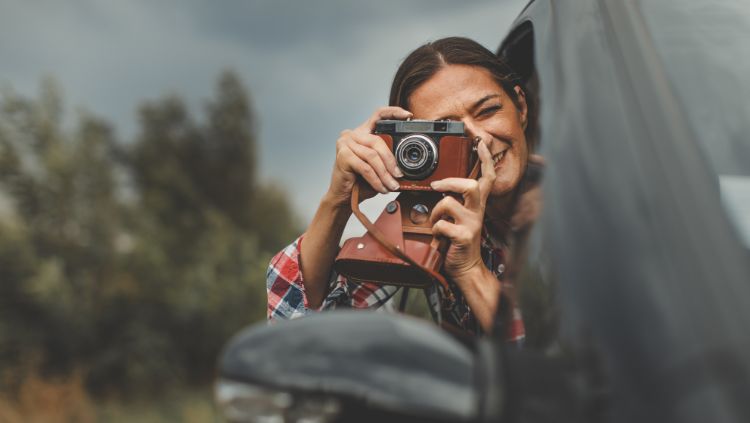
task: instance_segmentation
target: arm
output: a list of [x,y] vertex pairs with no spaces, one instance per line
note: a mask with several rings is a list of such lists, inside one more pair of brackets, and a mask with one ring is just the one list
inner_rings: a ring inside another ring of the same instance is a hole
[[[340,239],[351,212],[351,193],[358,176],[362,177],[373,190],[383,193],[398,189],[398,183],[395,178],[403,176],[397,166],[392,153],[381,138],[371,133],[377,121],[383,119],[404,119],[410,117],[411,113],[398,107],[384,107],[379,109],[366,121],[356,129],[343,131],[336,144],[336,160],[332,174],[330,185],[319,206],[314,217],[305,234],[305,240],[302,244],[300,262],[304,275],[303,283],[310,308],[319,308],[327,293],[327,283],[339,247]],[[362,200],[373,196],[375,192],[371,191],[362,195]]]
[[461,290],[469,307],[484,331],[487,333],[491,332],[501,292],[501,284],[492,272],[480,263],[464,273],[453,278],[453,280]]
[[327,193],[322,200],[305,234],[305,241],[300,248],[300,265],[304,270],[305,277],[304,282],[309,308],[319,308],[327,292],[327,282],[336,256],[338,252],[340,239],[351,212],[349,208],[338,203]]

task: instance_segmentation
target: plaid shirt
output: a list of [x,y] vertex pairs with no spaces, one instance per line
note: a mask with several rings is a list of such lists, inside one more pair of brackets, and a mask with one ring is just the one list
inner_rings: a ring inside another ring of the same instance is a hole
[[[271,260],[267,273],[267,282],[268,304],[267,315],[269,320],[298,318],[316,311],[340,308],[364,308],[390,311],[395,310],[394,298],[401,288],[395,286],[381,285],[373,283],[359,283],[350,281],[344,276],[333,273],[329,283],[329,292],[319,309],[313,310],[309,306],[299,265],[299,258],[302,236],[281,251]],[[455,298],[454,302],[447,302],[442,294],[442,287],[435,286],[426,290],[428,301],[434,314],[439,313],[445,321],[477,335],[482,332],[478,322],[457,286],[450,282]],[[482,256],[484,263],[495,275],[503,290],[513,292],[512,284],[504,279],[505,266],[503,250],[493,247],[483,231],[482,246]],[[512,309],[512,319],[507,331],[507,340],[521,343],[526,335],[520,311],[512,295],[509,297]]]

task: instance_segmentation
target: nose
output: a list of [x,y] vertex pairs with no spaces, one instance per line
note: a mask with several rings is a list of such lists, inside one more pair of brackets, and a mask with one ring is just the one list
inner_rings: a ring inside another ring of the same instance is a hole
[[472,119],[466,118],[462,120],[465,126],[466,133],[470,138],[479,137],[484,141],[488,148],[490,147],[493,138],[491,134],[485,130],[483,130],[481,126],[476,124]]

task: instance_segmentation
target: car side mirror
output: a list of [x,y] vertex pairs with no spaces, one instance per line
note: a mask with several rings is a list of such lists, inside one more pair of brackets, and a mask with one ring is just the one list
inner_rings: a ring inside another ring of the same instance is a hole
[[432,324],[412,317],[387,313],[355,311],[331,311],[296,320],[254,325],[242,331],[229,342],[219,359],[216,398],[226,417],[232,422],[347,421],[475,421],[487,406],[482,396],[497,391],[498,384],[487,373],[487,366],[483,364],[492,354],[478,354],[485,346],[478,345],[475,352]]

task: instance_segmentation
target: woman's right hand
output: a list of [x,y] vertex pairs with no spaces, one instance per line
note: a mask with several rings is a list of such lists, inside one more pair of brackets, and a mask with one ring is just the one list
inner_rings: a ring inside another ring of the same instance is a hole
[[376,192],[387,193],[398,189],[399,185],[396,179],[404,176],[397,165],[393,153],[380,137],[372,134],[377,121],[387,119],[406,119],[412,117],[411,113],[399,107],[391,106],[377,109],[369,119],[355,129],[342,131],[336,145],[336,158],[328,194],[335,204],[346,207],[350,205],[351,193],[358,175],[362,177],[374,191],[366,190],[361,193],[360,201],[372,197]]

